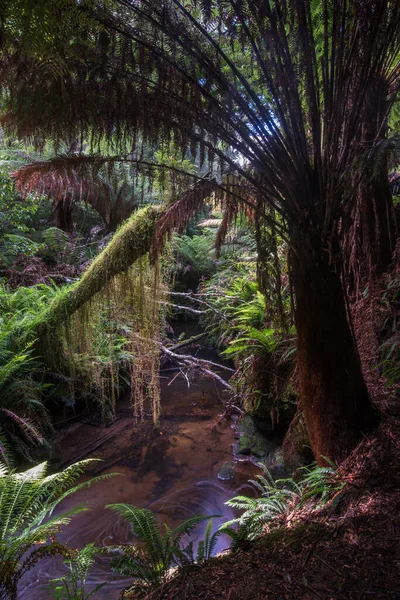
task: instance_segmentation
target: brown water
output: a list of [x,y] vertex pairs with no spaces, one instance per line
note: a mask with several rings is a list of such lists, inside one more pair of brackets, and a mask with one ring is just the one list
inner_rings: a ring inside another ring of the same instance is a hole
[[[61,467],[82,458],[97,457],[105,462],[93,464],[87,471],[88,476],[118,471],[118,476],[100,482],[65,501],[63,505],[64,510],[82,501],[90,505],[90,511],[76,516],[68,527],[63,529],[58,539],[76,549],[92,541],[100,546],[126,542],[130,537],[129,530],[116,513],[104,508],[106,504],[124,502],[151,509],[172,527],[194,514],[222,515],[213,522],[215,527],[234,516],[233,511],[223,503],[238,492],[251,489],[247,482],[259,469],[250,462],[236,462],[233,480],[222,481],[217,478],[218,472],[223,463],[232,459],[232,445],[235,439],[232,421],[220,420],[222,389],[211,380],[197,379],[188,387],[186,380],[180,375],[174,379],[176,371],[161,378],[162,419],[160,432],[155,432],[150,424],[138,427],[134,425],[128,396],[119,403],[116,421],[108,429],[80,422],[60,435]],[[59,560],[42,560],[21,582],[19,598],[25,600],[40,600],[52,597],[45,587],[51,578],[62,576],[66,571]],[[110,581],[94,598],[113,600],[119,598],[120,593],[131,581],[112,574],[105,557],[96,564],[88,582],[88,590],[101,582]],[[216,553],[229,546],[229,538],[220,536]],[[191,539],[198,540],[204,534],[205,525],[196,529]],[[216,360],[216,353],[208,358]]]

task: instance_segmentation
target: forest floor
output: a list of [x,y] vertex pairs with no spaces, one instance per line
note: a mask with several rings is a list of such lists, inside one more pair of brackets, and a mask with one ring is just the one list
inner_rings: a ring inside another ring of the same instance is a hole
[[192,567],[159,588],[143,595],[126,594],[126,598],[144,598],[148,600],[265,600],[314,599],[335,600],[400,599],[400,422],[393,418],[383,422],[375,438],[362,441],[349,458],[340,466],[340,473],[347,486],[322,509],[309,511],[305,508],[287,517],[283,524],[255,542],[245,544],[238,552],[218,556],[201,567]]

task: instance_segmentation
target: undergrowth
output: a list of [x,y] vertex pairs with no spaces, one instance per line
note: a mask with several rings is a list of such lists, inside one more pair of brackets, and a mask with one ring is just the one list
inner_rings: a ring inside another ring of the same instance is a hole
[[[157,519],[150,510],[140,508],[127,504],[112,504],[107,507],[119,513],[130,526],[136,540],[136,544],[127,544],[117,546],[107,549],[117,555],[112,562],[110,567],[118,573],[130,577],[136,577],[137,581],[135,585],[139,587],[146,585],[158,586],[171,577],[171,570],[174,566],[183,567],[194,563],[199,564],[212,556],[220,531],[212,533],[213,517],[197,515],[186,520],[173,529],[164,524],[165,534],[161,533]],[[182,539],[190,534],[197,525],[203,521],[208,521],[205,533],[205,538],[199,543],[197,553],[193,549],[193,543],[189,542],[186,546],[182,546]]]
[[56,541],[55,537],[61,527],[67,526],[73,516],[88,509],[84,506],[78,505],[69,510],[53,514],[57,506],[67,497],[99,480],[113,475],[101,476],[82,483],[76,483],[86,467],[93,460],[86,460],[71,465],[62,471],[48,475],[48,463],[40,464],[22,473],[17,473],[0,462],[0,600],[16,600],[19,582],[23,575],[35,566],[38,561],[46,557],[62,556],[67,557],[71,556],[70,549]]
[[307,504],[314,509],[320,508],[337,492],[344,488],[344,483],[338,478],[335,465],[326,459],[329,466],[322,467],[315,464],[301,468],[295,476],[283,479],[274,479],[264,466],[264,475],[257,475],[256,480],[249,481],[260,495],[257,497],[237,496],[228,501],[227,505],[237,510],[241,511],[241,515],[222,525],[220,529],[232,537],[232,549],[236,549],[242,541],[253,540],[269,530],[291,524],[296,517],[296,512]]

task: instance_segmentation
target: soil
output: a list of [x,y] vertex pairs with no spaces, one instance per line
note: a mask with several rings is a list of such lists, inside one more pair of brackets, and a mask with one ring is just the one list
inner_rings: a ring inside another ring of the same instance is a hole
[[146,594],[126,594],[126,599],[167,600],[314,600],[319,598],[326,600],[400,600],[400,427],[398,422],[391,420],[383,423],[376,437],[362,442],[340,468],[340,475],[346,482],[346,487],[321,510],[303,509],[296,514],[290,515],[282,525],[255,542],[246,544],[236,553],[214,558],[201,568],[191,568],[159,589]]

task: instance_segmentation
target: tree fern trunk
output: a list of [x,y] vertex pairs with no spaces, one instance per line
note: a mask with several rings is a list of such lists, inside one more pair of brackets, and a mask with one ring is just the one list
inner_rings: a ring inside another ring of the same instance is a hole
[[[368,161],[362,166],[361,179],[357,187],[355,205],[350,215],[347,229],[344,239],[344,251],[346,264],[347,282],[350,292],[361,293],[363,287],[372,277],[381,275],[390,265],[396,242],[396,222],[392,197],[389,181],[387,152],[385,151],[373,159]],[[387,133],[388,101],[389,92],[387,83],[383,77],[379,77],[371,90],[362,114],[360,118],[362,122],[358,143],[363,150],[367,151],[379,141],[384,141]],[[360,178],[360,172],[355,172],[354,179]]]
[[327,251],[304,240],[292,262],[292,277],[296,299],[295,316],[298,338],[298,362],[302,403],[308,433],[312,449],[317,461],[321,463],[324,456],[336,461],[344,459],[361,439],[363,433],[367,432],[375,424],[376,420],[366,386],[364,381],[359,358],[348,320],[340,274],[331,267]]
[[72,214],[73,204],[71,198],[68,198],[63,200],[56,203],[54,208],[53,215],[54,222],[55,226],[62,230],[66,232],[72,232],[73,228],[73,219]]

